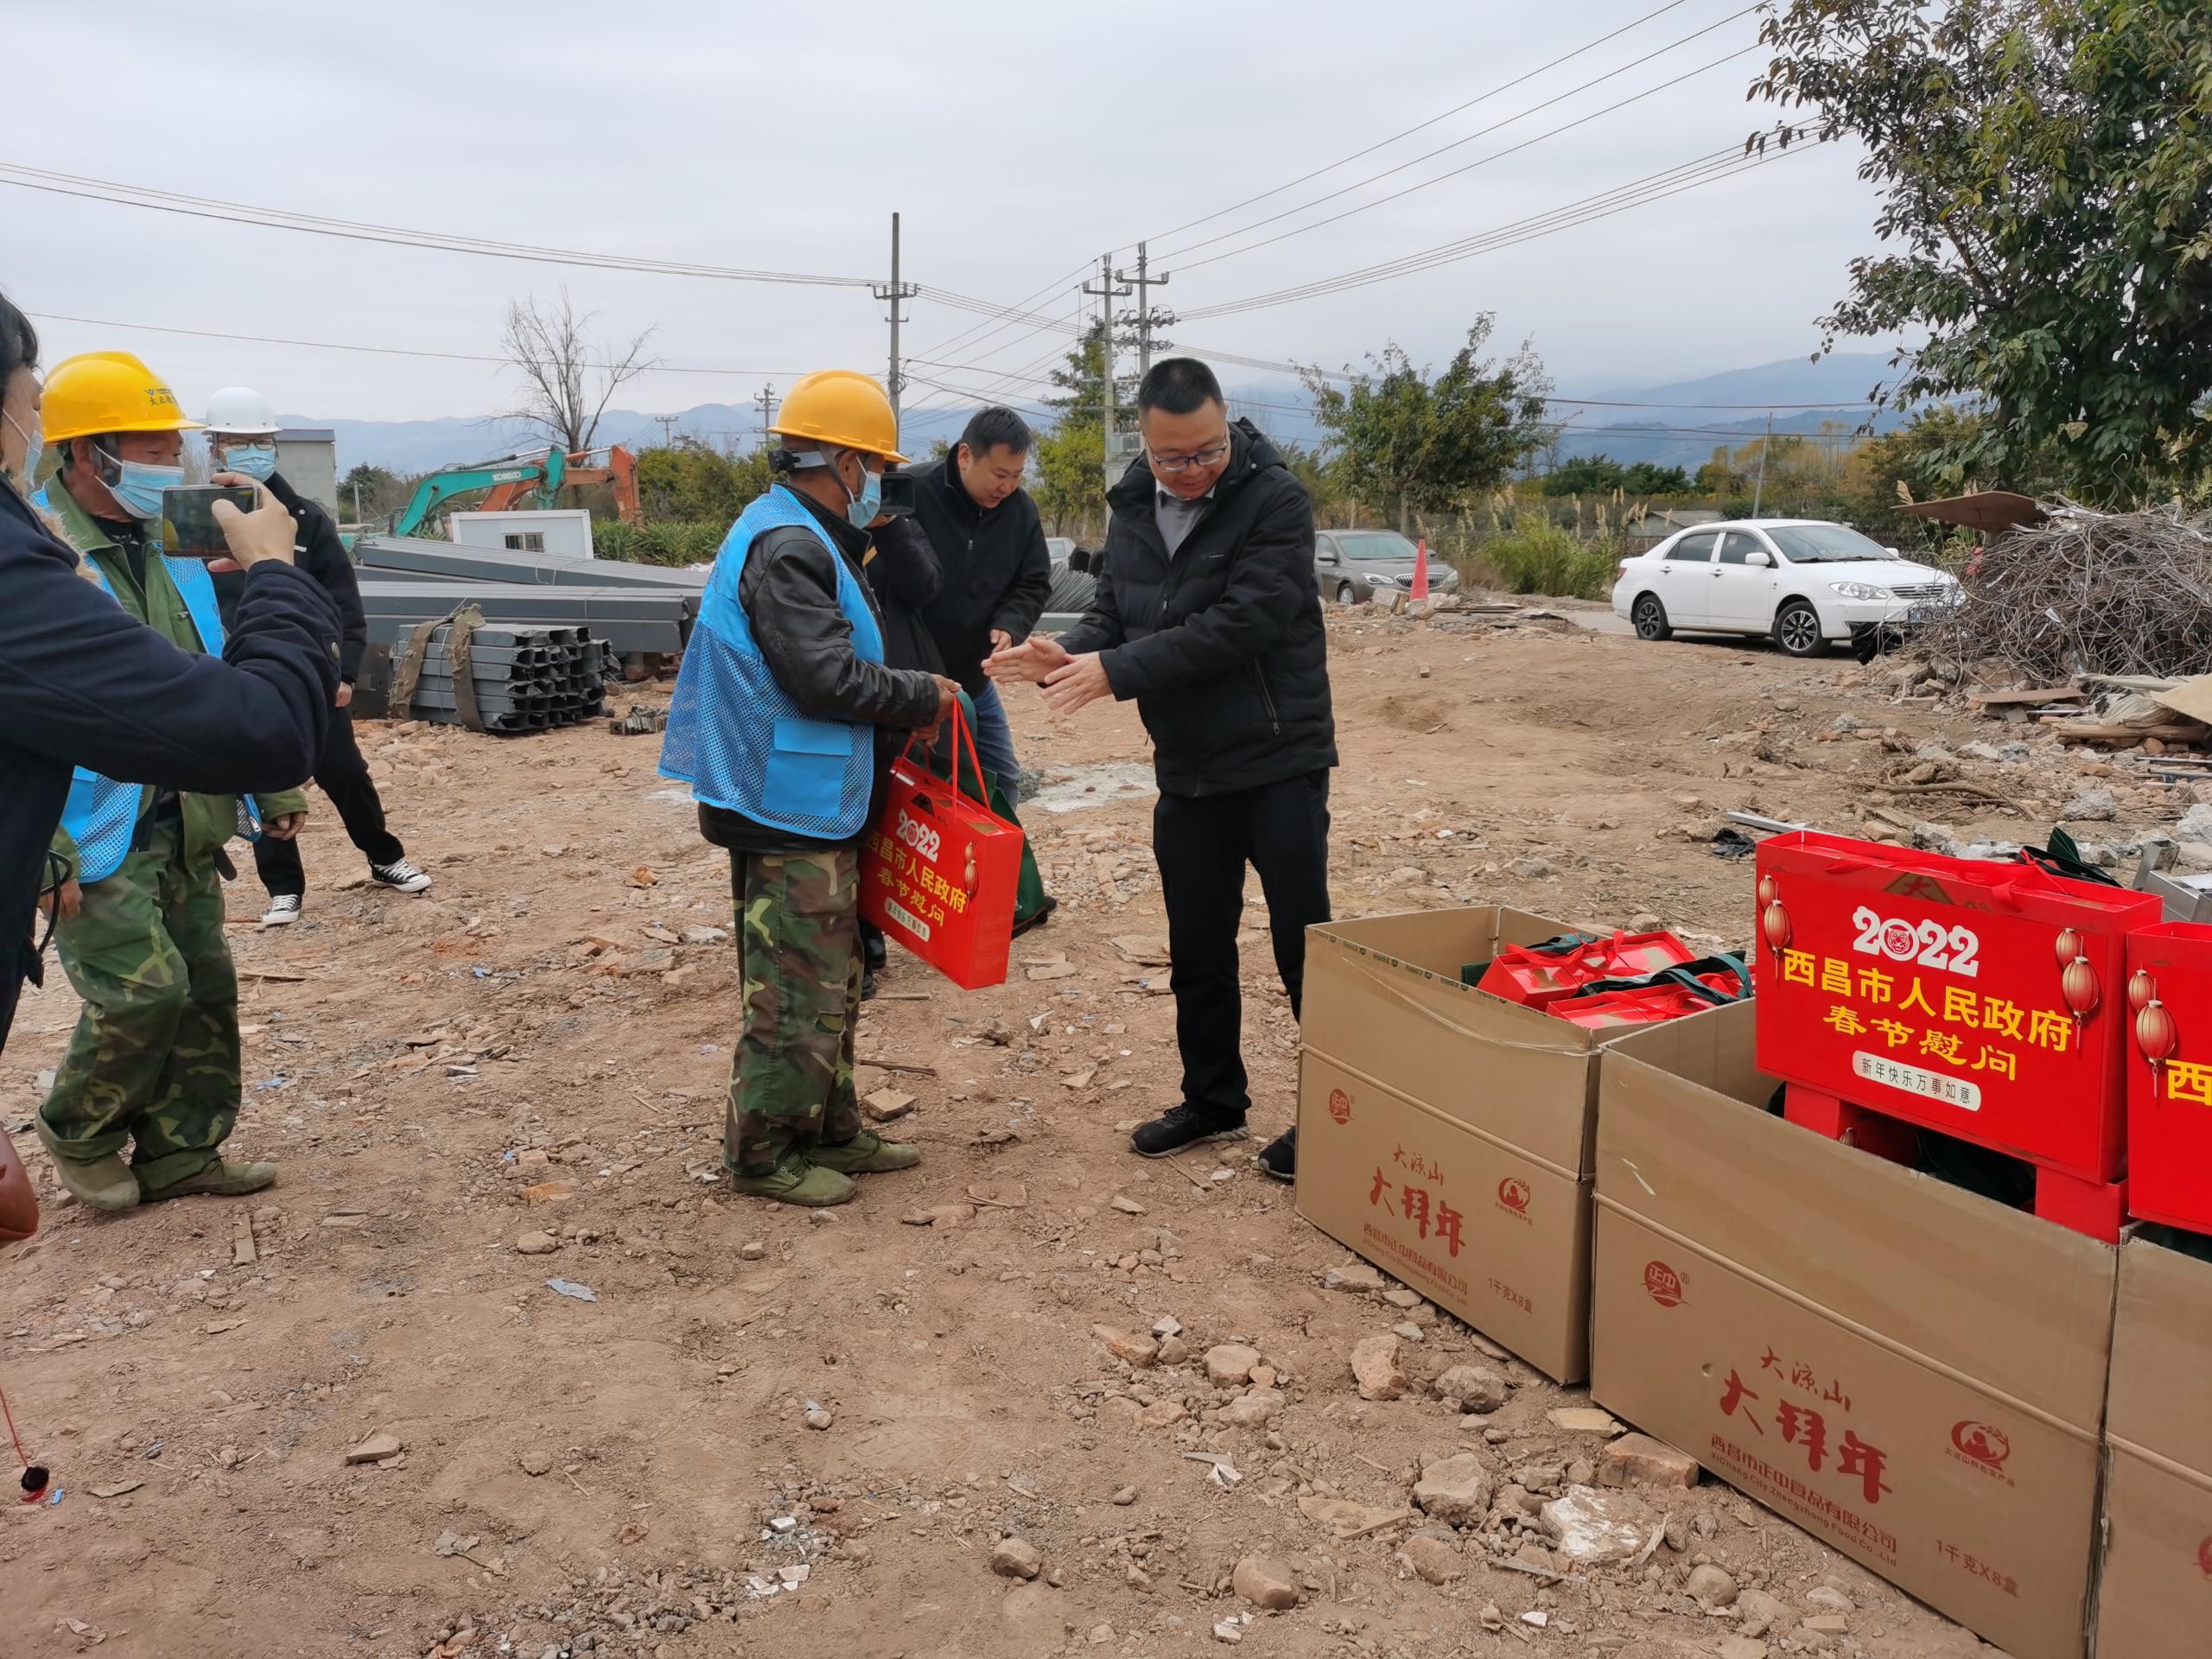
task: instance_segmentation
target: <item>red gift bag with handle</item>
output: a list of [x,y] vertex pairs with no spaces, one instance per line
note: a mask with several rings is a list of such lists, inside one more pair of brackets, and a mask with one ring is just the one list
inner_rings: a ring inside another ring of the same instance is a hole
[[[1001,985],[1007,979],[1024,832],[931,770],[925,755],[912,741],[893,764],[881,815],[862,840],[860,913],[886,935],[966,989]],[[963,747],[972,776],[981,778],[972,734],[957,704],[951,714],[953,778],[959,777]]]

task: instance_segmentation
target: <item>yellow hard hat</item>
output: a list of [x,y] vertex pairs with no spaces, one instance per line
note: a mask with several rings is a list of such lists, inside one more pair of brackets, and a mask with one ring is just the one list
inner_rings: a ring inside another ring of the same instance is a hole
[[187,419],[174,392],[137,356],[119,351],[75,355],[54,365],[46,379],[42,405],[45,437],[49,443],[116,432],[181,431],[198,429],[200,423]]
[[785,397],[770,431],[780,435],[816,441],[881,456],[893,463],[903,463],[906,458],[897,452],[897,420],[883,387],[868,375],[850,370],[826,370],[808,374],[797,382]]

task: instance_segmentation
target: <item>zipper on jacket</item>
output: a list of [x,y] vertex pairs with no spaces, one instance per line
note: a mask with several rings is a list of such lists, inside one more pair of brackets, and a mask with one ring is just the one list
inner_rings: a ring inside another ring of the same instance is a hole
[[1281,727],[1278,711],[1265,674],[1263,664],[1255,662],[1254,671],[1258,682],[1263,702],[1270,719],[1272,733],[1278,740],[1281,735]]

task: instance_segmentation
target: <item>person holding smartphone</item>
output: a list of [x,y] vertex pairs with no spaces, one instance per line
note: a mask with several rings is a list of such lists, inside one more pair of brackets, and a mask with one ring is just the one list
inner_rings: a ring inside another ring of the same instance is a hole
[[[221,877],[233,873],[224,847],[241,822],[238,798],[190,786],[206,779],[154,767],[152,784],[99,775],[80,763],[51,850],[57,875],[55,943],[62,966],[86,1006],[38,1120],[39,1132],[67,1187],[91,1209],[124,1211],[144,1200],[196,1194],[239,1195],[270,1185],[278,1173],[272,1163],[226,1163],[221,1152],[240,1109],[240,1059],[236,978],[225,937]],[[215,657],[227,640],[208,569],[200,559],[165,554],[159,539],[164,491],[183,486],[182,432],[194,428],[168,387],[134,355],[98,352],[69,359],[52,370],[42,400],[45,442],[58,448],[59,468],[31,501],[54,522],[111,603],[182,653]],[[256,797],[262,834],[284,840],[297,833],[307,804],[296,787]],[[258,488],[241,475],[222,474],[217,482]],[[334,615],[326,600],[315,614],[323,623]],[[327,716],[313,724],[319,750]],[[143,717],[156,719],[149,694]]]
[[[407,860],[404,845],[387,826],[384,805],[355,739],[349,707],[368,633],[354,568],[329,513],[313,499],[300,494],[276,469],[278,423],[270,401],[251,388],[228,386],[209,397],[206,423],[210,455],[218,468],[256,479],[291,512],[298,526],[294,563],[324,588],[343,618],[336,710],[313,778],[335,807],[350,839],[368,861],[371,878],[378,885],[410,894],[429,890],[433,878]],[[301,918],[307,879],[296,837],[264,837],[252,844],[257,870],[270,898],[261,924],[266,927],[289,925]],[[232,581],[218,579],[217,591],[226,617],[237,588]]]

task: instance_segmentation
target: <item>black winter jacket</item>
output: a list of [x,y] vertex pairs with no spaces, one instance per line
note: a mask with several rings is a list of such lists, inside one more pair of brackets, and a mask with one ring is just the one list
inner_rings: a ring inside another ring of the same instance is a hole
[[1207,510],[1170,559],[1155,518],[1156,484],[1147,461],[1140,459],[1108,494],[1111,514],[1096,597],[1083,620],[1058,642],[1072,654],[1098,652],[1117,699],[1135,698],[1154,744],[1158,785],[1166,793],[1198,798],[1256,788],[1338,764],[1310,498],[1267,439],[1245,420],[1232,424],[1232,454]]
[[[336,607],[340,619],[340,678],[347,684],[355,683],[366,643],[367,629],[356,569],[331,515],[315,499],[302,496],[278,473],[266,480],[267,489],[292,513],[298,525],[293,564],[320,584]],[[243,586],[244,572],[231,572],[213,578],[226,629]]]
[[0,1046],[3,1046],[22,979],[37,971],[29,946],[47,849],[62,814],[73,765],[80,764],[114,779],[209,793],[276,793],[295,787],[315,766],[336,693],[338,619],[329,598],[300,570],[263,564],[248,572],[222,659],[185,653],[132,619],[107,594],[77,572],[77,555],[53,536],[13,487],[0,481]]
[[896,669],[918,669],[935,674],[944,672],[943,658],[922,613],[942,589],[944,571],[934,547],[912,518],[893,518],[873,531],[874,554],[866,565],[868,583],[884,626],[886,665]]
[[[747,552],[738,598],[773,678],[810,717],[870,725],[900,734],[931,723],[938,706],[938,685],[927,672],[864,661],[851,648],[851,625],[839,607],[834,558],[820,539],[800,526],[785,526],[764,534]],[[703,802],[698,810],[702,832],[709,842],[740,852],[777,854],[830,849],[853,844],[797,836]],[[823,528],[855,576],[880,626],[881,615],[863,571],[871,537],[794,490],[790,492]]]
[[916,520],[937,550],[944,571],[943,588],[924,613],[946,669],[973,696],[987,683],[982,664],[992,650],[990,632],[1001,628],[1018,644],[1027,639],[1040,616],[1051,586],[1050,557],[1037,508],[1026,490],[1018,490],[994,509],[983,510],[969,496],[961,480],[955,454],[915,469]]

